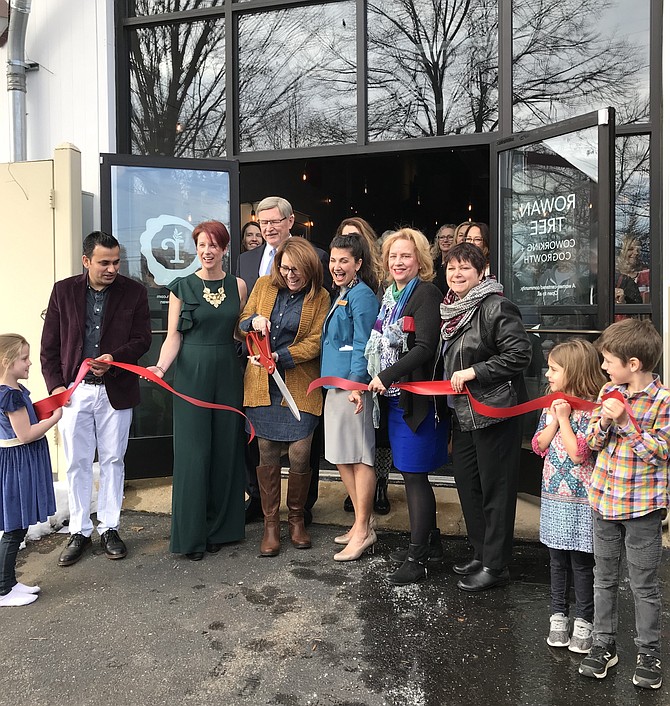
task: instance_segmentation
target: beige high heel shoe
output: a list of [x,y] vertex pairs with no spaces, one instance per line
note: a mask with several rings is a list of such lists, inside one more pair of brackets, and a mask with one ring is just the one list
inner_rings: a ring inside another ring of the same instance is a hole
[[372,549],[372,553],[374,553],[374,545],[377,541],[377,536],[374,529],[370,529],[366,538],[360,546],[356,550],[352,550],[350,546],[348,546],[338,553],[334,555],[334,561],[351,561],[358,560],[367,549],[371,547]]
[[[346,545],[350,542],[352,527],[348,532],[342,535],[336,536],[333,541],[339,545]],[[368,526],[371,530],[377,528],[377,519],[375,515],[371,513],[369,520]]]

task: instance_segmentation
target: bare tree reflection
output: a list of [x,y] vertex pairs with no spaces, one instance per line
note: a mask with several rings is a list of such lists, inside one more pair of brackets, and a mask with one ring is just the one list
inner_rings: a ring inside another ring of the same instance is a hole
[[[373,140],[495,130],[498,123],[498,2],[494,0],[387,0],[369,3],[369,133]],[[514,81],[512,100],[515,110],[515,128],[523,129],[605,105],[614,105],[627,123],[648,115],[647,96],[639,96],[640,73],[647,65],[640,49],[625,35],[610,35],[600,24],[603,11],[617,4],[600,0],[515,0],[513,61]]]

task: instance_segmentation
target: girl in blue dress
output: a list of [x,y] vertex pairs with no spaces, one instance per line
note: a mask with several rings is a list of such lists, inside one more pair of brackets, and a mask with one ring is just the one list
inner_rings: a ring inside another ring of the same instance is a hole
[[[595,458],[585,441],[590,415],[588,411],[573,410],[567,400],[555,400],[550,407],[543,410],[532,444],[533,450],[544,459],[541,493],[540,541],[549,547],[552,613],[547,643],[553,647],[567,647],[572,652],[587,653],[591,647],[594,609],[592,521],[588,498],[588,488]],[[556,345],[549,354],[547,376],[551,393],[558,392],[594,401],[605,381],[596,349],[588,341],[576,339]],[[568,614],[571,574],[575,596],[575,619],[571,636]]]
[[40,586],[28,586],[16,580],[15,568],[18,551],[30,525],[46,521],[56,510],[50,458],[45,433],[59,421],[62,415],[62,408],[58,408],[48,419],[38,421],[28,390],[19,383],[19,379],[27,379],[31,365],[29,343],[19,334],[0,334],[0,528],[3,532],[0,542],[0,606],[17,606],[28,605],[36,600],[40,591]]

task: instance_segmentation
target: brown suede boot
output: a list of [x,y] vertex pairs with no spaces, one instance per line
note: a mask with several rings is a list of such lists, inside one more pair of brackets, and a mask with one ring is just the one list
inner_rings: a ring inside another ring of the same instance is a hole
[[303,549],[312,548],[311,539],[305,528],[304,521],[304,509],[310,484],[311,474],[310,469],[303,473],[297,473],[290,470],[288,480],[287,500],[289,533],[291,541],[296,548]]
[[278,555],[280,548],[280,532],[279,511],[281,496],[281,466],[257,466],[257,475],[261,501],[264,517],[264,534],[260,546],[260,555],[264,557],[272,557]]

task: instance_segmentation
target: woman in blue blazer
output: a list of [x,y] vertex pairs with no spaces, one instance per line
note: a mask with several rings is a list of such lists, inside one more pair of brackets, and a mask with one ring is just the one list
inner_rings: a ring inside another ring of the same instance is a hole
[[[366,384],[370,381],[364,351],[378,313],[379,305],[375,292],[379,284],[378,274],[380,270],[375,252],[366,238],[358,233],[336,236],[331,243],[329,267],[335,291],[333,304],[323,326],[321,365],[321,376],[335,376]],[[351,530],[335,539],[335,543],[347,545],[333,558],[337,561],[351,561],[359,558],[365,550],[376,542],[376,533],[370,525],[376,484],[374,467],[375,451],[375,433],[373,423],[373,405],[371,393],[328,388],[324,407],[325,455],[327,460],[336,465],[354,506],[355,520]]]

